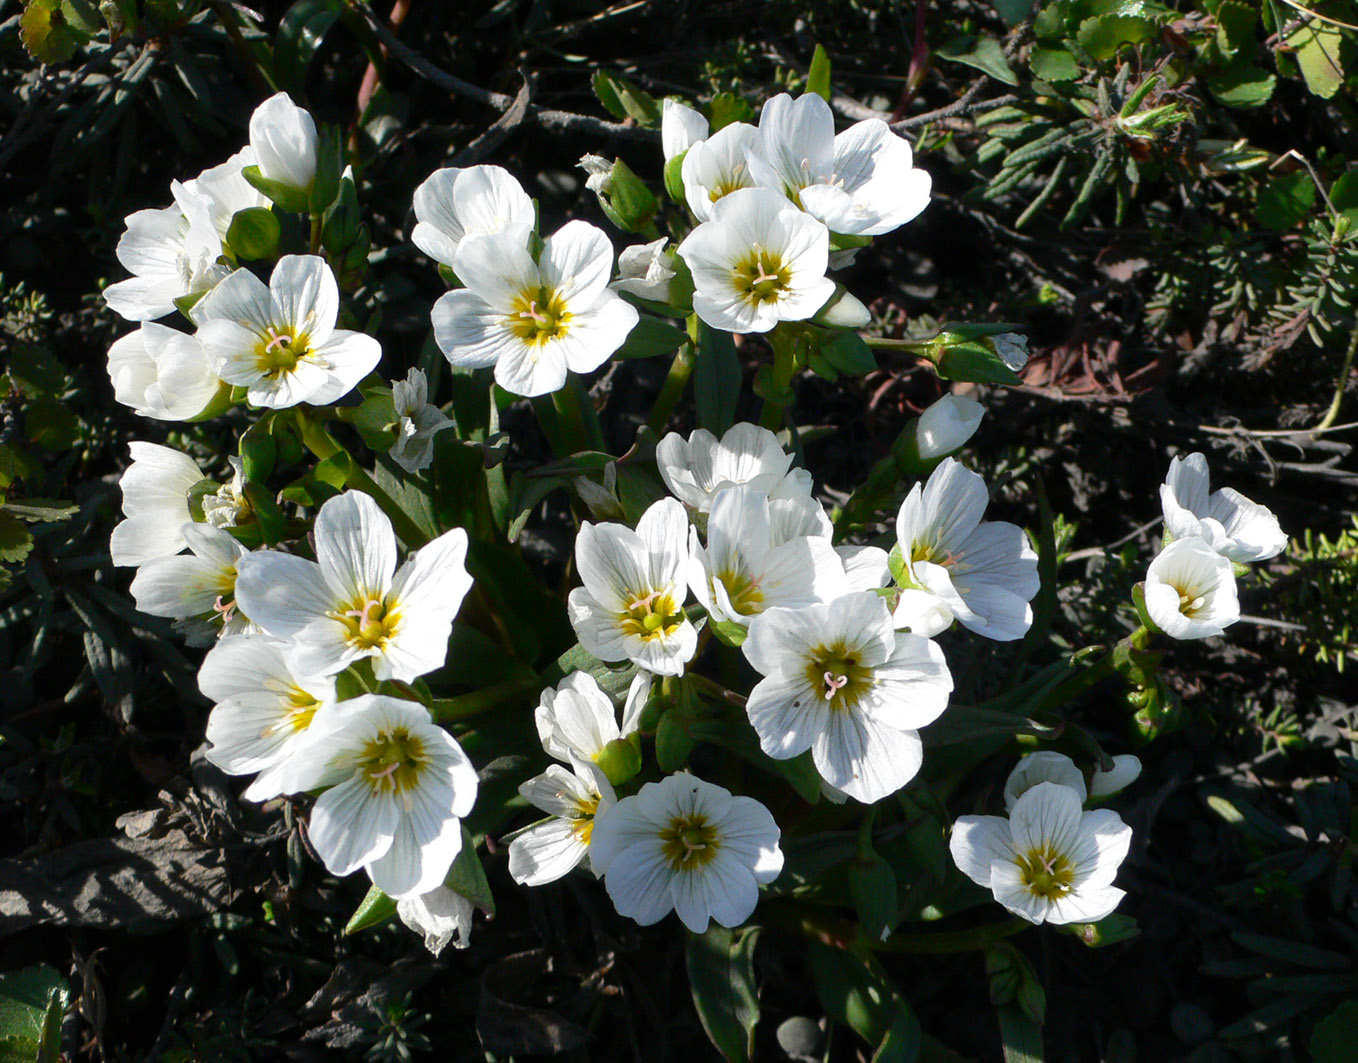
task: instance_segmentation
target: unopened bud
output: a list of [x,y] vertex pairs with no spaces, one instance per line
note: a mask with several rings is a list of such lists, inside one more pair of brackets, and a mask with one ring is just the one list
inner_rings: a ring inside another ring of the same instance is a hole
[[927,460],[942,458],[959,450],[975,433],[984,414],[984,407],[976,401],[948,393],[923,412],[916,426],[916,440],[920,458]]

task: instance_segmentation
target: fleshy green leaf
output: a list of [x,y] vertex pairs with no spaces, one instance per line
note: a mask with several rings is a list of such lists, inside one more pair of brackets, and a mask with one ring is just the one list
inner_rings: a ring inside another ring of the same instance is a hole
[[351,935],[385,922],[396,914],[397,902],[373,884],[344,927],[344,935]]
[[723,1058],[732,1063],[747,1063],[753,1055],[755,1030],[760,1016],[760,1010],[754,976],[753,957],[759,933],[758,928],[750,928],[738,934],[713,922],[703,935],[687,935],[685,957],[693,1000],[704,1030]]
[[1015,86],[1019,83],[1017,76],[1009,66],[999,41],[994,38],[965,36],[945,43],[934,49],[934,55],[942,59],[958,62],[980,70],[1006,85]]
[[1261,225],[1273,231],[1285,231],[1293,228],[1306,216],[1313,206],[1316,198],[1316,188],[1309,174],[1303,169],[1274,178],[1261,192],[1256,210],[1256,215]]
[[1156,27],[1150,19],[1134,15],[1106,14],[1083,20],[1080,24],[1077,34],[1078,43],[1094,58],[1100,60],[1112,59],[1125,45],[1138,45],[1151,37]]
[[1291,46],[1308,88],[1312,94],[1327,99],[1332,98],[1343,84],[1344,74],[1340,53],[1343,37],[1339,27],[1314,19],[1299,28],[1287,37],[1287,44]]
[[830,61],[827,53],[822,45],[817,44],[815,48],[803,94],[816,94],[829,102],[831,94],[830,83]]
[[1050,82],[1072,81],[1080,77],[1081,69],[1073,55],[1063,48],[1038,48],[1032,50],[1028,60],[1030,69],[1036,78]]
[[25,560],[33,547],[33,538],[25,524],[20,520],[6,512],[0,511],[0,562],[17,563]]

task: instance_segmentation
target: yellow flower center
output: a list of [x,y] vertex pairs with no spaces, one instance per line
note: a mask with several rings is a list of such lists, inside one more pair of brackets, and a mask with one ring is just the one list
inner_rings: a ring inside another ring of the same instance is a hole
[[757,579],[747,574],[734,571],[718,573],[714,578],[714,584],[719,581],[725,589],[732,607],[743,616],[751,616],[763,611],[765,599]]
[[911,563],[926,562],[937,564],[946,567],[951,567],[957,560],[950,551],[944,551],[940,545],[924,541],[920,541],[913,544],[910,553]]
[[505,326],[517,337],[530,346],[538,347],[567,335],[572,316],[559,294],[546,288],[524,290],[513,301],[511,313],[504,320]]
[[283,718],[263,728],[260,733],[260,737],[265,738],[284,730],[289,731],[295,734],[307,729],[310,725],[321,703],[309,693],[294,685],[287,685],[285,699],[288,709]]
[[588,846],[591,841],[594,822],[600,800],[599,796],[591,796],[582,800],[577,800],[577,814],[571,817],[571,833],[583,844]]
[[388,640],[396,635],[400,625],[400,612],[395,602],[388,603],[385,598],[368,597],[356,599],[348,609],[330,614],[345,625],[348,632],[347,641],[363,650],[384,649]]
[[1175,587],[1179,592],[1179,610],[1182,614],[1191,618],[1205,605],[1205,597],[1195,594],[1193,589],[1186,590]]
[[620,625],[624,634],[638,636],[644,639],[660,638],[671,634],[685,621],[685,616],[668,591],[653,590],[643,596],[639,596],[627,604]]
[[714,859],[720,847],[716,831],[700,813],[689,816],[677,816],[672,819],[669,826],[660,832],[663,853],[674,871],[704,866]]
[[406,728],[398,726],[389,731],[382,731],[374,738],[366,742],[358,761],[361,777],[366,780],[375,792],[407,793],[417,786],[420,772],[427,761],[424,744],[418,737],[412,736]]
[[790,287],[791,272],[779,254],[757,247],[734,269],[735,288],[744,296],[746,301],[757,305],[765,303],[776,303]]
[[875,685],[871,670],[860,663],[856,655],[841,643],[831,647],[822,647],[811,656],[806,666],[808,679],[813,688],[819,690],[829,709],[836,711],[852,710],[863,695]]
[[1018,857],[1018,865],[1022,882],[1032,894],[1048,899],[1058,899],[1071,892],[1075,869],[1067,857],[1048,846],[1043,848],[1030,850],[1027,855]]
[[273,377],[294,370],[300,360],[309,354],[309,337],[287,327],[280,329],[270,324],[257,344],[255,353],[256,367],[265,377]]

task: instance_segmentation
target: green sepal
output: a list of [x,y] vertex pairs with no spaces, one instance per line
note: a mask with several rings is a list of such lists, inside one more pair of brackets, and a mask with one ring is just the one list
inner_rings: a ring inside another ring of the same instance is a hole
[[193,323],[191,311],[196,304],[208,293],[204,291],[192,292],[175,298],[173,302],[176,308],[189,322]]
[[253,187],[282,209],[292,213],[305,214],[309,213],[310,194],[308,190],[294,187],[263,176],[258,165],[243,167],[241,173],[243,178]]
[[243,493],[255,516],[259,531],[265,544],[271,546],[275,545],[284,537],[286,530],[286,521],[277,504],[273,495],[263,483],[247,482],[244,487]]
[[614,162],[605,188],[597,193],[600,206],[615,225],[627,232],[640,233],[651,225],[660,204],[647,186],[622,159],[618,158]]
[[663,174],[664,186],[668,195],[673,202],[679,205],[686,205],[686,197],[682,177],[682,170],[683,162],[688,152],[686,150],[668,160],[665,164]]
[[281,231],[280,221],[270,208],[257,206],[242,209],[233,215],[226,236],[226,243],[231,253],[238,258],[252,261],[271,258],[277,253]]
[[238,450],[242,463],[244,478],[248,481],[266,481],[273,471],[277,455],[277,442],[270,432],[271,419],[266,417],[256,422],[240,437]]
[[232,386],[222,381],[216,393],[206,406],[199,412],[191,417],[186,419],[186,423],[198,423],[213,419],[224,413],[234,405]]
[[331,255],[341,255],[353,244],[358,235],[361,219],[361,214],[354,182],[351,176],[347,174],[340,178],[338,196],[327,211],[322,233],[322,245]]
[[831,71],[830,59],[824,47],[818,43],[815,47],[803,93],[820,95],[828,104],[831,97],[830,77]]
[[888,564],[890,573],[896,584],[904,586],[913,584],[908,580],[907,565],[901,545],[898,541],[892,547],[888,555]]
[[321,124],[318,131],[315,175],[309,197],[308,212],[317,215],[323,214],[335,200],[339,190],[341,174],[344,168],[344,138],[339,126],[331,124]]
[[742,645],[748,634],[748,628],[732,621],[719,621],[713,618],[709,618],[709,626],[718,640],[727,645],[737,648]]
[[678,710],[678,706],[672,707],[661,716],[656,730],[655,749],[657,763],[662,772],[669,773],[676,771],[684,764],[696,743],[688,731],[688,715]]
[[1011,386],[1018,386],[1021,382],[1017,374],[1005,364],[991,344],[980,341],[966,340],[940,347],[935,363],[938,376],[943,379],[968,382],[1001,384]]
[[604,773],[610,783],[617,786],[633,778],[640,772],[642,765],[641,755],[636,745],[625,739],[614,739],[609,741],[595,759],[595,762]]
[[222,486],[213,480],[204,478],[188,489],[187,496],[188,512],[194,522],[201,523],[205,521],[204,500],[207,495],[219,493]]
[[1113,944],[1129,940],[1139,935],[1140,929],[1134,917],[1119,913],[1112,913],[1098,922],[1070,924],[1063,926],[1062,930],[1078,938],[1082,943],[1091,948],[1100,948]]
[[397,902],[386,894],[376,885],[372,885],[344,927],[343,934],[349,936],[386,922],[396,914]]

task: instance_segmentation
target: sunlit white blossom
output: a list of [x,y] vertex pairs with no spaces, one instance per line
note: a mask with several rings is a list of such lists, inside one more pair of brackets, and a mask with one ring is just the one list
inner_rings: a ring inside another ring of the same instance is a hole
[[916,443],[920,458],[927,460],[945,457],[961,449],[976,431],[984,414],[984,407],[976,401],[948,393],[929,406],[921,415],[916,427]]
[[989,337],[990,341],[999,357],[1011,371],[1018,373],[1025,367],[1029,359],[1028,340],[1024,334],[1008,332]]
[[1202,538],[1175,539],[1150,562],[1144,584],[1145,608],[1152,622],[1167,635],[1175,639],[1188,640],[1218,635],[1240,618],[1237,586],[1231,561]]
[[1042,782],[1049,782],[1069,787],[1077,792],[1082,805],[1088,796],[1084,775],[1069,756],[1053,751],[1040,750],[1023,757],[1011,772],[1005,784],[1004,795],[1006,811],[1010,811],[1023,793]]
[[[545,751],[551,756],[569,765],[577,760],[596,762],[611,742],[627,736],[636,727],[621,728],[612,702],[589,672],[575,670],[555,688],[545,688],[534,714],[537,731]],[[629,692],[629,707],[633,698]]]
[[668,433],[656,446],[656,457],[659,473],[672,494],[687,506],[700,513],[708,513],[717,492],[728,487],[746,484],[775,498],[798,496],[808,497],[812,486],[810,475],[803,470],[791,468],[792,456],[784,452],[775,435],[769,430],[747,422],[739,422],[718,438],[705,429],[697,429],[686,439],[678,433]]
[[696,218],[701,222],[711,220],[715,203],[738,189],[753,187],[756,183],[748,158],[760,149],[759,131],[751,124],[738,122],[727,125],[707,139],[692,145],[684,159],[681,171],[686,202]]
[[204,522],[214,527],[229,528],[237,526],[243,517],[251,513],[251,506],[245,495],[245,485],[244,464],[241,458],[235,455],[227,457],[233,474],[229,482],[219,486],[219,490],[204,495],[202,499]]
[[309,192],[314,184],[317,165],[318,136],[314,120],[309,112],[295,105],[286,92],[279,92],[255,108],[249,123],[249,144],[256,158],[261,176],[294,189]]
[[798,210],[779,194],[767,188],[740,188],[713,203],[710,218],[691,231],[677,250],[691,270],[695,288],[692,306],[702,320],[713,327],[737,333],[767,332],[780,321],[804,320],[815,314],[834,293],[834,284],[825,274],[828,262],[829,232],[821,223]]
[[810,748],[817,771],[831,785],[868,804],[903,787],[920,769],[923,753],[917,730],[936,719],[946,707],[953,683],[941,649],[929,639],[895,630],[886,602],[873,592],[847,594],[826,604],[796,609],[769,609],[753,619],[742,652],[764,678],[753,688],[745,708],[765,753],[776,759],[790,759]]
[[331,714],[336,710],[334,677],[300,676],[288,661],[288,643],[263,635],[224,638],[206,655],[198,675],[199,689],[215,703],[206,727],[207,759],[230,775],[259,774],[242,795],[248,800],[263,801],[286,792],[285,773],[288,762],[313,733],[312,726],[324,729]]
[[370,496],[351,491],[328,500],[321,508],[313,530],[317,562],[277,551],[256,551],[242,564],[236,590],[241,606],[267,633],[293,641],[293,666],[308,674],[335,674],[359,659],[371,657],[376,678],[411,681],[444,665],[453,619],[472,583],[465,566],[468,537],[463,529],[452,529],[414,552],[398,569],[396,540],[389,520]]
[[629,246],[620,253],[618,260],[618,278],[609,285],[613,290],[631,294],[640,298],[666,303],[670,297],[670,283],[676,274],[673,265],[673,252],[664,251],[667,242],[666,238],[662,237],[649,243]]
[[1089,783],[1089,798],[1094,799],[1112,796],[1133,783],[1141,774],[1142,766],[1139,758],[1130,754],[1114,755],[1112,769],[1105,771],[1096,766]]
[[571,591],[567,605],[571,622],[583,648],[603,661],[629,660],[653,673],[679,676],[697,648],[697,631],[681,608],[687,595],[688,523],[683,507],[673,499],[664,499],[649,506],[634,530],[618,523],[583,524],[576,540],[575,559],[583,585]]
[[459,246],[454,270],[468,287],[447,292],[434,305],[432,314],[436,343],[452,365],[465,368],[494,367],[496,382],[514,394],[533,396],[551,393],[565,385],[568,370],[581,374],[598,368],[623,343],[638,320],[638,311],[608,287],[613,261],[612,247],[602,230],[582,221],[571,221],[546,240],[536,263],[521,242],[509,234],[466,237]]
[[992,889],[996,900],[1008,910],[1035,924],[1046,922],[1057,924],[1097,922],[1111,913],[1125,894],[1111,884],[1129,849],[1132,830],[1112,810],[1081,811],[1082,795],[1071,787],[1043,781],[1026,790],[1013,805],[1008,819],[994,816],[960,816],[954,824],[949,847],[959,869],[979,885]]
[[214,362],[197,338],[148,320],[137,331],[121,337],[112,344],[108,353],[108,371],[117,401],[132,408],[138,414],[153,419],[187,421],[200,415],[216,400],[223,389],[223,382],[217,374]]
[[1160,494],[1166,531],[1175,539],[1198,537],[1208,542],[1214,550],[1237,563],[1261,561],[1278,555],[1287,548],[1287,538],[1274,514],[1267,508],[1252,501],[1231,488],[1222,488],[1209,494],[1210,483],[1207,462],[1203,454],[1195,452],[1185,457],[1173,458]]
[[698,111],[672,98],[665,98],[662,103],[662,114],[661,127],[663,159],[667,162],[689,150],[692,145],[708,136],[709,124],[706,118]]
[[749,158],[758,183],[780,192],[837,233],[865,236],[884,235],[914,218],[928,205],[932,181],[926,171],[914,167],[911,147],[880,119],[863,120],[836,136],[830,104],[813,92],[794,99],[786,93],[776,96],[764,105],[759,119],[760,151]]
[[258,632],[258,628],[236,602],[239,565],[250,552],[225,530],[204,524],[187,523],[182,526],[181,533],[190,550],[190,554],[148,560],[140,566],[130,588],[139,610],[153,615],[194,622],[185,632],[220,636]]
[[365,694],[344,703],[344,711],[332,716],[333,725],[302,747],[290,761],[286,782],[291,793],[327,788],[316,800],[308,825],[308,841],[331,873],[342,877],[364,866],[375,885],[396,900],[419,898],[442,886],[462,844],[461,820],[474,806],[478,783],[475,769],[455,739],[431,721],[421,704],[386,696]]
[[414,210],[417,221],[410,238],[421,251],[443,265],[454,268],[459,244],[468,236],[504,234],[512,241],[523,247],[535,224],[535,213],[532,201],[515,178],[499,166],[479,165],[463,169],[450,167],[435,171],[417,189],[414,196]]
[[138,566],[152,560],[177,554],[188,546],[182,530],[191,518],[188,497],[189,491],[205,477],[196,462],[186,454],[158,444],[134,440],[129,446],[132,462],[120,479],[125,519],[114,528],[110,542],[113,564],[120,566]]
[[758,900],[758,886],[775,880],[783,867],[779,828],[766,807],[749,797],[732,795],[728,790],[687,774],[673,774],[658,783],[646,783],[637,795],[623,799],[594,822],[590,852],[595,871],[605,874],[605,884],[618,912],[644,925],[655,924],[673,909],[686,927],[694,933],[705,933],[710,921],[733,928],[752,915]]
[[437,407],[428,402],[428,384],[424,372],[413,367],[404,381],[394,381],[392,385],[393,404],[398,419],[396,426],[397,438],[390,451],[391,458],[405,470],[412,473],[428,467],[433,459],[434,436],[440,431],[453,427],[453,422]]
[[576,760],[572,772],[559,765],[550,765],[545,772],[519,786],[519,794],[534,807],[550,815],[550,819],[532,826],[516,835],[509,846],[509,869],[511,877],[522,885],[537,886],[560,879],[589,857],[594,823],[614,805],[616,796],[603,771],[592,763]]
[[983,478],[949,457],[936,468],[924,485],[916,484],[903,503],[897,517],[897,539],[906,569],[906,590],[923,594],[902,594],[897,613],[897,625],[929,633],[929,616],[941,617],[945,610],[970,631],[1002,642],[1022,638],[1033,621],[1030,602],[1039,589],[1036,554],[1023,530],[1012,523],[981,520],[989,499]]
[[212,222],[221,240],[225,242],[232,219],[237,212],[251,208],[266,208],[271,205],[269,199],[247,182],[241,173],[246,166],[258,165],[258,159],[253,149],[247,146],[230,157],[226,162],[202,171],[197,178],[184,182],[187,191],[207,197]]

